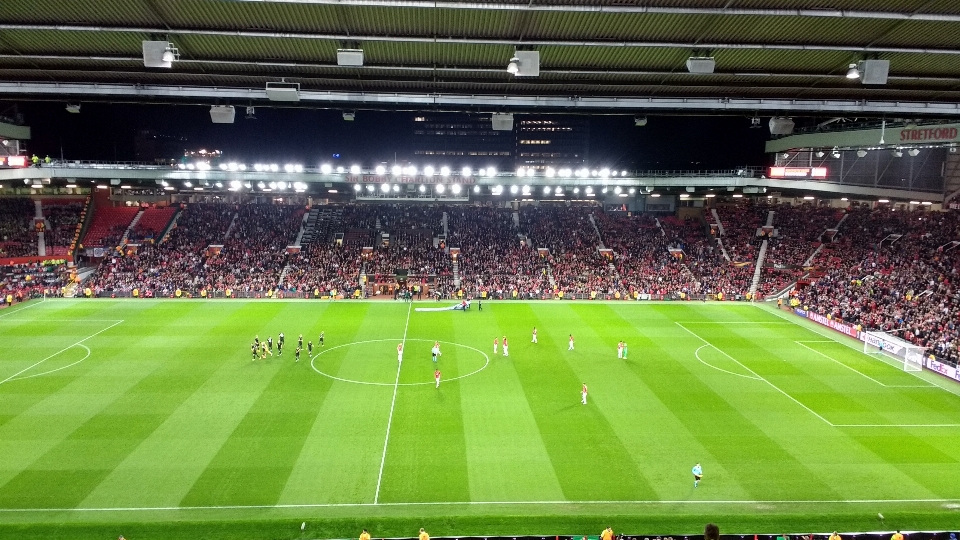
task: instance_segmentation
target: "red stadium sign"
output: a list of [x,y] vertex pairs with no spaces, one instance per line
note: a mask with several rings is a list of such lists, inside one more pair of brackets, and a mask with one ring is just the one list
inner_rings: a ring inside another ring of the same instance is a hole
[[0,156],[0,166],[17,167],[25,167],[27,164],[27,158],[24,156]]
[[827,168],[823,167],[770,167],[769,174],[769,178],[806,178],[825,179],[827,176]]
[[941,141],[952,141],[957,140],[960,134],[957,127],[932,127],[928,128],[903,129],[900,133],[900,142]]

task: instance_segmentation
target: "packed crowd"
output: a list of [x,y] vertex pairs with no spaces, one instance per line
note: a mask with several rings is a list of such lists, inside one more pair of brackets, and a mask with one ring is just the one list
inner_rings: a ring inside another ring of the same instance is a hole
[[35,212],[35,204],[28,198],[18,197],[14,198],[0,198],[0,257],[18,257],[37,254],[37,235],[32,223]]
[[44,217],[47,223],[44,236],[48,254],[59,255],[65,255],[77,235],[77,227],[80,222],[80,217],[85,205],[83,201],[53,201],[49,202],[44,201],[42,206]]
[[12,304],[32,298],[46,296],[58,296],[62,294],[62,289],[69,281],[70,272],[62,260],[43,263],[34,263],[0,266],[0,307],[7,307]]
[[960,253],[949,244],[960,235],[960,212],[895,211],[890,209],[851,208],[841,228],[839,241],[822,260],[829,261],[820,277],[797,293],[798,304],[813,311],[853,325],[892,332],[904,339],[925,347],[941,358],[956,363],[960,346],[960,292],[955,284],[960,267]]

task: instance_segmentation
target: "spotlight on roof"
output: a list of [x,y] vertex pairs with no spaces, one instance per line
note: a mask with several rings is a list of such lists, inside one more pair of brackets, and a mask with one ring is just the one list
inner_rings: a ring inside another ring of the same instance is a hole
[[461,190],[461,186],[458,184],[454,184],[451,188],[452,193],[457,194],[459,194]]
[[342,113],[342,117],[344,121],[354,121],[356,117],[356,112],[354,111],[345,111]]
[[539,51],[515,51],[514,56],[511,57],[507,65],[507,72],[516,77],[535,77],[540,75],[540,55]]
[[166,40],[154,41],[146,40],[142,42],[142,54],[144,66],[148,68],[171,68],[173,62],[179,59],[179,51],[173,44]]
[[356,165],[352,165],[350,169],[350,173],[353,175],[359,175],[361,172],[361,168],[360,166],[355,164]]
[[847,79],[855,80],[860,78],[860,72],[856,63],[851,63],[849,66],[846,76]]
[[78,103],[74,103],[76,104],[67,104],[65,110],[70,113],[75,114],[76,114],[80,113],[81,107],[82,106]]
[[375,169],[375,174],[383,176],[386,172],[386,168],[382,165],[378,165]]
[[391,173],[395,176],[400,176],[402,173],[402,167],[399,165],[394,165],[391,169]]
[[515,185],[511,185],[510,188],[510,192],[511,194],[515,194],[517,193],[519,188]]
[[444,177],[450,176],[451,170],[450,172],[450,168],[446,166],[442,166],[440,169],[440,175]]
[[920,150],[916,148],[912,148],[908,150],[908,155],[912,157],[916,157],[920,152]]
[[442,184],[438,184],[437,183],[436,188],[437,193],[444,193],[445,189],[445,186]]
[[867,151],[863,149],[861,149],[856,152],[856,153],[859,158],[863,158],[867,155]]
[[265,91],[267,97],[270,101],[285,102],[300,102],[300,83],[276,82],[266,82]]
[[551,167],[547,167],[545,171],[545,173],[546,177],[551,178],[555,176],[556,175],[556,171],[555,169]]
[[704,56],[690,56],[686,62],[686,66],[689,73],[696,74],[710,74],[714,73],[716,63],[714,57]]
[[825,156],[825,152],[821,150],[820,150],[815,153],[817,158],[822,158]]
[[320,169],[322,174],[331,174],[333,170],[331,165],[325,163],[321,165]]
[[250,120],[254,120],[256,119],[255,112],[255,108],[252,106],[247,106],[245,110],[246,114],[244,119]]
[[472,171],[470,167],[463,167],[462,171],[461,172],[461,176],[465,177],[469,177],[472,175]]
[[834,148],[831,154],[833,158],[838,159],[841,157],[841,154],[839,150],[840,149]]
[[435,171],[433,167],[428,165],[424,168],[423,172],[424,176],[431,177],[433,176]]
[[903,154],[902,150],[898,149],[895,149],[891,151],[893,157],[897,158],[901,158]]

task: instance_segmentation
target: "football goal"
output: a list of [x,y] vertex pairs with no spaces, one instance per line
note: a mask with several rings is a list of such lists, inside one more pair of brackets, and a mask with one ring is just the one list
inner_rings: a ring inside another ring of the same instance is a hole
[[861,334],[864,341],[864,353],[888,357],[903,365],[903,371],[918,372],[923,370],[924,348],[885,332],[875,331],[868,331]]

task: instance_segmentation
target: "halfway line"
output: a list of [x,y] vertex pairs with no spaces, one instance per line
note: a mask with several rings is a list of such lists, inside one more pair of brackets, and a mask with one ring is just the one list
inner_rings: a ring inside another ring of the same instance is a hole
[[[396,398],[399,385],[399,378],[402,365],[402,360],[398,365],[393,394],[386,433],[378,476],[374,504],[379,504],[379,495],[385,461],[386,452],[387,450],[395,405]],[[412,308],[412,301],[408,305],[408,311],[402,339],[402,345],[405,344],[406,336],[408,331],[410,316]]]

